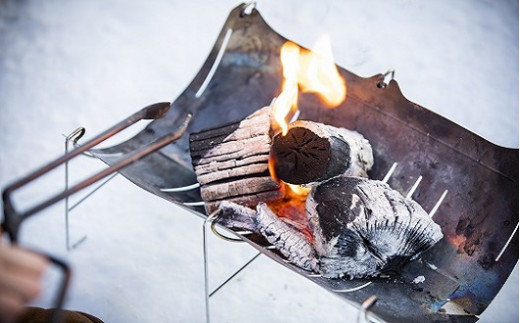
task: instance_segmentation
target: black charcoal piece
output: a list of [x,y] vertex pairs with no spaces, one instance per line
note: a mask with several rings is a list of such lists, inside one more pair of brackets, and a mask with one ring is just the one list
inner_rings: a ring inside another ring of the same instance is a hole
[[366,176],[367,171],[372,167],[373,161],[372,150],[367,140],[357,132],[309,121],[297,121],[290,124],[287,135],[278,134],[274,136],[270,152],[276,175],[280,179],[288,183],[301,185],[325,180],[343,174],[354,176]]

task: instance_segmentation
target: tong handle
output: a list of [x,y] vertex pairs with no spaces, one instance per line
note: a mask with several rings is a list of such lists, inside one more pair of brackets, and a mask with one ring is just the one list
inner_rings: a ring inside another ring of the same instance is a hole
[[51,323],[57,323],[62,321],[62,310],[65,297],[69,284],[71,276],[71,270],[69,265],[63,261],[49,254],[41,253],[37,253],[46,258],[54,265],[59,268],[62,273],[62,278],[61,278],[54,304],[50,320]]
[[170,107],[170,103],[166,102],[162,102],[148,106],[135,113],[89,141],[85,144],[58,158],[8,186],[2,193],[2,197],[4,205],[4,222],[1,224],[11,241],[17,241],[19,227],[22,221],[34,214],[67,197],[126,166],[136,160],[172,142],[182,135],[187,125],[187,120],[183,125],[179,135],[178,132],[172,133],[179,136],[166,136],[158,140],[165,144],[152,150],[149,146],[136,153],[116,164],[87,179],[71,188],[48,199],[38,204],[25,212],[17,212],[14,207],[11,198],[13,192],[79,155],[139,121],[145,119],[155,119],[160,118],[166,114]]
[[[164,135],[145,147],[123,158],[111,166],[101,171],[70,188],[42,202],[23,212],[18,212],[14,207],[11,196],[13,192],[84,152],[137,122],[146,119],[159,119],[167,113],[171,106],[167,101],[147,106],[89,141],[85,144],[60,157],[10,185],[2,193],[4,217],[1,227],[8,236],[11,242],[15,244],[18,242],[18,234],[22,222],[29,217],[65,198],[77,192],[134,162],[179,139],[184,133],[191,119],[191,114],[187,115],[180,127],[174,132]],[[34,252],[46,258],[63,272],[63,277],[60,283],[55,303],[55,308],[52,314],[51,322],[59,322],[61,318],[61,310],[71,275],[70,266],[63,261],[51,255],[40,252]]]

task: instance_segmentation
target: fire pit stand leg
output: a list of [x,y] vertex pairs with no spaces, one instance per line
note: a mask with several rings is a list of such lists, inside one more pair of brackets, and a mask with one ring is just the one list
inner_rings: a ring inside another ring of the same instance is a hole
[[[66,251],[69,251],[76,248],[81,244],[87,239],[87,235],[84,235],[74,243],[71,245],[70,238],[70,232],[69,213],[78,206],[86,200],[93,194],[103,186],[113,179],[119,173],[114,173],[100,184],[93,189],[73,205],[69,207],[69,195],[64,200],[65,208],[64,206],[65,222]],[[70,143],[77,148],[78,144],[78,141],[82,138],[86,131],[84,127],[80,127],[72,131],[68,136],[63,135],[65,138],[65,156],[69,151],[69,147]],[[65,191],[69,190],[69,162],[68,160],[64,163],[65,181]],[[83,155],[90,157],[95,157],[88,152],[84,152]]]
[[[213,226],[214,223],[212,222],[216,216],[219,212],[219,209],[213,212],[204,220],[203,225],[202,239],[203,243],[204,271],[204,282],[205,304],[205,312],[206,322],[209,323],[210,321],[210,307],[209,302],[210,298],[248,266],[262,254],[259,252],[248,261],[231,275],[221,284],[211,292],[209,290],[209,277],[208,254],[207,229],[207,225],[210,224],[212,228],[212,231],[216,233]],[[221,234],[215,234],[218,236],[227,241],[238,242],[243,242],[243,240],[238,240],[223,238]]]

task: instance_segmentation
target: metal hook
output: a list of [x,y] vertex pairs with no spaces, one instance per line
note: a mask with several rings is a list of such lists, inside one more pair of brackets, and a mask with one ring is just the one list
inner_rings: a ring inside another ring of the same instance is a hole
[[[66,154],[68,151],[68,145],[72,140],[72,145],[77,148],[79,147],[78,141],[83,137],[87,130],[83,127],[79,127],[73,131],[68,135],[61,134],[65,137],[65,142]],[[82,155],[93,158],[96,156],[92,155],[93,154],[87,151],[83,151]]]
[[357,321],[359,323],[361,319],[361,314],[363,313],[364,322],[370,322],[368,318],[368,313],[370,308],[376,303],[377,299],[378,299],[376,295],[372,295],[363,302],[360,307],[358,312]]
[[385,80],[388,75],[390,75],[390,80],[387,82],[389,82],[394,79],[395,73],[395,69],[390,69],[382,75],[377,84],[377,87],[380,88],[386,88],[388,84]]
[[[207,222],[208,223],[211,223],[210,227],[212,232],[218,237],[222,239],[223,240],[231,242],[245,242],[241,239],[239,239],[228,237],[220,233],[216,228],[214,220],[216,218],[220,211],[221,210],[217,209],[209,215],[206,219],[204,223],[205,226]],[[240,232],[235,232],[238,234],[242,234],[242,235],[246,234],[250,234],[253,232],[247,231],[242,231]]]
[[[228,237],[220,233],[216,228],[216,223],[212,221],[210,227],[212,232],[218,237],[226,241],[233,242],[245,242],[241,239],[240,239]],[[251,233],[248,231],[246,232],[242,232],[245,233]]]
[[240,12],[240,17],[249,16],[256,7],[256,1],[250,1],[246,3],[245,3],[241,11]]
[[76,145],[79,140],[83,137],[86,131],[87,130],[83,127],[79,127],[69,134],[66,138],[67,141],[71,141],[72,140],[73,145]]

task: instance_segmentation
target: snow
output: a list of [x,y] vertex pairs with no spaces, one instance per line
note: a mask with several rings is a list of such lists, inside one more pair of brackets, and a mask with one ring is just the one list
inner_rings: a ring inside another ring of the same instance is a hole
[[[167,0],[146,1],[102,0],[84,1],[26,1],[0,0],[0,183],[2,187],[63,153],[63,136],[81,125],[87,129],[86,138],[95,135],[146,105],[176,98],[200,68],[230,10],[240,3],[231,0],[187,1]],[[310,48],[322,31],[330,34],[336,61],[345,68],[361,76],[371,76],[394,67],[399,85],[407,98],[456,122],[496,144],[518,148],[518,2],[482,0],[442,1],[411,0],[331,1],[259,1],[257,7],[270,26],[286,37]],[[63,256],[73,265],[74,276],[66,307],[95,314],[107,322],[205,322],[201,218],[146,192],[118,176],[70,214],[72,242],[86,235],[87,239],[71,252],[65,249],[63,202],[27,221],[22,232],[22,244]],[[212,322],[353,322],[357,316],[356,308],[265,257],[261,256],[210,299]],[[226,242],[212,236],[209,241],[210,289],[214,288],[257,253],[251,246]],[[518,270],[517,266],[507,284],[481,318],[481,322],[518,321]],[[25,207],[39,199],[63,188],[64,177],[62,168],[15,196],[19,206]],[[85,157],[70,165],[71,183],[104,167],[99,161]],[[36,304],[48,307],[51,293],[47,293]],[[46,284],[51,288],[56,277],[50,272]],[[113,142],[127,138],[140,129],[133,129]]]

